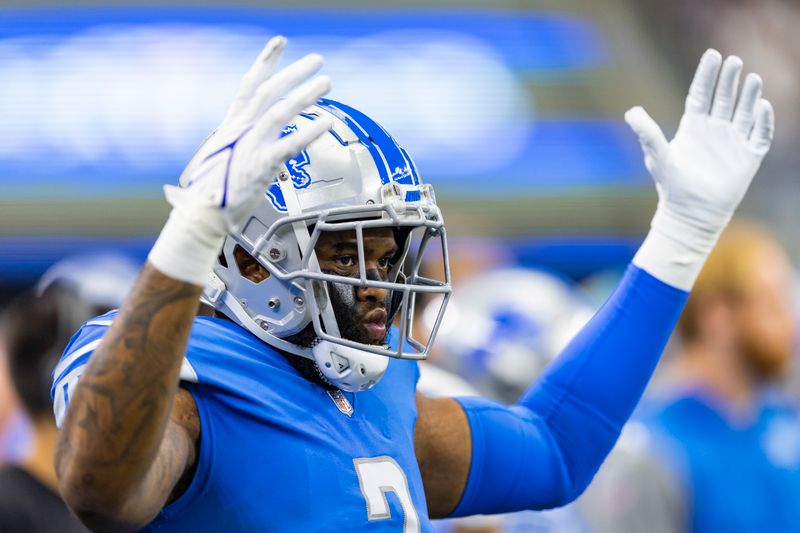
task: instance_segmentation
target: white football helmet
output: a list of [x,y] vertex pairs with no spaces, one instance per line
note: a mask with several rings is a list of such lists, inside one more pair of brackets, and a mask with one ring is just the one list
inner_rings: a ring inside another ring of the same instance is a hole
[[120,306],[136,281],[141,265],[126,255],[112,251],[99,251],[68,256],[56,263],[47,270],[37,282],[35,290],[37,295],[41,295],[52,286],[56,285],[64,287],[73,293],[89,307],[101,313]]
[[[381,378],[388,364],[388,358],[426,359],[451,291],[444,224],[431,185],[423,184],[410,157],[383,128],[360,112],[337,102],[322,100],[306,110],[284,129],[284,135],[305,127],[324,115],[334,118],[334,127],[282,166],[262,201],[236,233],[229,233],[202,299],[274,348],[314,360],[325,379],[345,391],[367,390]],[[340,336],[340,326],[330,304],[329,288],[342,284],[354,287],[373,287],[391,290],[391,307],[388,311],[387,328],[396,320],[385,345],[363,344]],[[322,231],[355,231],[359,260],[359,277],[348,277],[320,271],[314,247]],[[369,279],[365,270],[363,231],[379,227],[392,227],[399,249],[386,280]],[[426,339],[415,339],[412,330],[414,304],[417,293],[440,294],[438,318]],[[233,253],[238,244],[270,273],[266,279],[255,284],[240,273]],[[419,275],[423,255],[431,242],[439,242],[435,255],[444,261],[444,279],[434,280]],[[301,346],[286,339],[306,329],[311,323],[316,339],[307,346]]]

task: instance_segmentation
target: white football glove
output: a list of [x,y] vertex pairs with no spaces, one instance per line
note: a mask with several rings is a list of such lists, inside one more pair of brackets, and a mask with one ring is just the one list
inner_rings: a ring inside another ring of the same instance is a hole
[[701,59],[687,97],[685,111],[672,142],[667,142],[660,128],[641,106],[626,111],[625,120],[639,137],[645,158],[645,164],[656,184],[659,200],[649,234],[633,260],[634,264],[667,284],[686,291],[690,290],[708,255],[739,204],[770,146],[774,128],[774,112],[769,102],[761,98],[761,78],[752,73],[747,76],[737,106],[737,88],[743,63],[737,56],[729,56],[723,63],[720,53],[710,48]]
[[321,55],[310,54],[272,75],[286,44],[284,36],[271,39],[242,80],[236,96],[220,126],[207,138],[181,175],[179,187],[165,186],[165,197],[173,207],[169,218],[148,257],[151,264],[168,276],[198,285],[204,285],[223,244],[226,234],[236,229],[264,195],[280,164],[300,151],[332,126],[329,120],[319,119],[310,127],[281,138],[282,129],[302,110],[315,102],[330,89],[330,80],[325,76],[318,76],[304,84],[322,65]]

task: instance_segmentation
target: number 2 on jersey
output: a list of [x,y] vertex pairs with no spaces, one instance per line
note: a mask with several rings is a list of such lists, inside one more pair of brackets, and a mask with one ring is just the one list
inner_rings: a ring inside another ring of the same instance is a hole
[[419,519],[410,494],[407,478],[399,464],[392,458],[388,456],[379,456],[372,458],[362,458],[352,459],[358,476],[360,489],[366,501],[368,520],[380,520],[390,518],[391,514],[385,493],[394,492],[400,502],[404,515],[404,524],[403,533],[420,533]]

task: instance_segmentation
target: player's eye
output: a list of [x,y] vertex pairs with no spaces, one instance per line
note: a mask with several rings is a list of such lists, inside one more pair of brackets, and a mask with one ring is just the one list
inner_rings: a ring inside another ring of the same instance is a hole
[[350,267],[355,264],[355,258],[352,256],[339,256],[334,259],[337,266],[344,268]]

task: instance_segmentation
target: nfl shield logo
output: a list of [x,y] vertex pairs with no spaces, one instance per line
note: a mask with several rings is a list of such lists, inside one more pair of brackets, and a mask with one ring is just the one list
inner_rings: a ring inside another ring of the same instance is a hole
[[342,413],[349,417],[351,417],[354,411],[353,407],[348,400],[340,390],[336,389],[327,391],[327,393],[339,410]]

